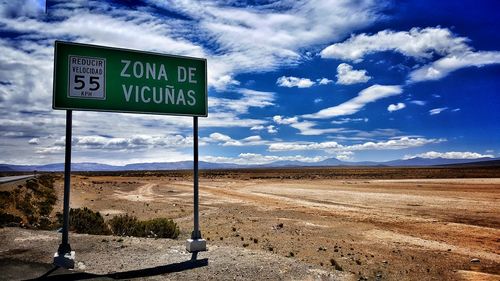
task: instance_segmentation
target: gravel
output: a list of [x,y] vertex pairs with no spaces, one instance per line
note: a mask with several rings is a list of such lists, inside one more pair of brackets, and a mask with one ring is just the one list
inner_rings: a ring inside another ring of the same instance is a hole
[[[197,259],[202,261],[207,258],[209,265],[183,270],[182,266],[191,259],[191,255],[184,250],[184,240],[158,239],[127,237],[100,236],[70,233],[70,242],[72,249],[76,252],[75,271],[84,272],[97,279],[104,279],[120,277],[138,278],[138,280],[289,280],[354,280],[354,276],[348,273],[333,271],[327,271],[290,258],[283,257],[269,252],[222,246],[209,246],[208,252],[199,253]],[[60,242],[60,234],[55,232],[30,230],[18,228],[2,228],[0,232],[0,272],[6,272],[0,276],[0,280],[16,280],[16,272],[24,272],[18,279],[35,278],[41,276],[51,267],[52,257]],[[68,274],[70,271],[63,271],[56,274]]]

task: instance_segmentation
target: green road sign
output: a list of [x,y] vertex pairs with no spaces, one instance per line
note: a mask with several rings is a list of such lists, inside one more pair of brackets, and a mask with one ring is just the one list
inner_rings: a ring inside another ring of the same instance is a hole
[[206,59],[167,55],[132,50],[112,48],[99,46],[56,41],[55,46],[54,73],[53,109],[105,111],[191,116],[207,116],[207,70]]

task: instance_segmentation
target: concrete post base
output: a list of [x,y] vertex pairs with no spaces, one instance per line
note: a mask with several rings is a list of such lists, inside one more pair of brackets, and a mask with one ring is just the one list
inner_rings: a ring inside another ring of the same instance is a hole
[[74,268],[75,258],[75,251],[71,251],[70,253],[66,253],[64,256],[60,256],[58,252],[57,251],[54,255],[53,264],[60,267],[68,269],[72,269]]
[[195,252],[206,251],[207,251],[206,242],[206,240],[204,239],[187,239],[186,244],[186,250],[191,253]]

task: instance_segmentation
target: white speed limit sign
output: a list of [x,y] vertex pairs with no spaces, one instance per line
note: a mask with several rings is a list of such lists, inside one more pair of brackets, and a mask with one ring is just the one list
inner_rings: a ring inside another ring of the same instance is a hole
[[76,98],[95,99],[105,99],[105,83],[106,61],[105,59],[101,58],[78,56],[69,55],[69,70],[68,97]]

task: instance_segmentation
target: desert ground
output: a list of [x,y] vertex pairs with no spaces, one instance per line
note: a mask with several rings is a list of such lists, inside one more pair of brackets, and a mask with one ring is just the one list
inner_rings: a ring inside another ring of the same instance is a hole
[[[301,274],[282,274],[284,279],[314,279],[314,272],[321,272],[319,279],[348,280],[500,280],[500,169],[434,169],[374,168],[358,169],[352,168],[329,169],[295,169],[203,171],[200,180],[200,219],[202,236],[207,240],[209,250],[201,255],[211,260],[211,252],[232,251],[297,263],[295,268],[308,268]],[[168,245],[182,245],[192,231],[192,177],[189,171],[174,172],[77,173],[72,176],[71,208],[86,207],[99,212],[107,219],[126,212],[142,219],[157,217],[173,218],[181,230],[181,236]],[[230,271],[222,278],[209,275],[200,275],[210,279],[233,279],[258,280],[259,275],[258,267],[263,270],[262,277],[273,279],[281,275],[270,275],[264,272],[274,265],[261,260],[254,270]],[[79,260],[86,265],[81,271],[105,274],[110,269],[102,262]],[[58,197],[62,198],[62,177],[56,183]],[[231,260],[247,261],[243,255],[235,255]],[[78,253],[92,250],[72,247]],[[172,246],[178,253],[182,252],[182,246]],[[59,199],[56,211],[62,210],[62,203]],[[10,241],[7,234],[3,233],[3,239]]]

